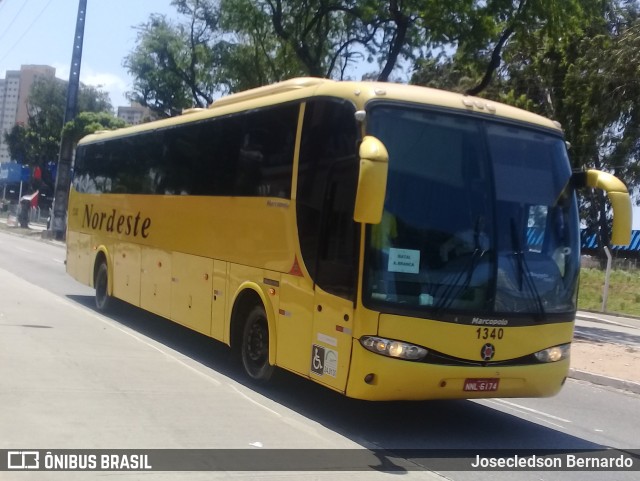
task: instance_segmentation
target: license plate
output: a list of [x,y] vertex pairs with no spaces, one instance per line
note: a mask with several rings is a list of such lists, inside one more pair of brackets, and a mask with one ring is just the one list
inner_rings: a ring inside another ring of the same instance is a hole
[[477,378],[473,379],[466,379],[464,383],[464,392],[486,392],[497,391],[499,384],[499,379],[495,378]]

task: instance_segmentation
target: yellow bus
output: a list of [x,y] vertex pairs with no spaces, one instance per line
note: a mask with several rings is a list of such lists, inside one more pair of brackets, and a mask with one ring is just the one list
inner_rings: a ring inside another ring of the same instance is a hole
[[356,399],[393,400],[549,396],[559,391],[568,373],[579,269],[579,223],[575,190],[581,186],[606,189],[615,212],[613,243],[628,243],[631,220],[630,198],[624,185],[613,176],[595,170],[572,174],[560,125],[530,113],[482,99],[415,86],[302,78],[223,97],[206,109],[191,110],[178,117],[88,136],[77,145],[68,215],[67,272],[76,279],[95,288],[97,309],[107,309],[113,297],[138,306],[227,344],[237,351],[248,376],[259,383],[268,380],[276,365]]

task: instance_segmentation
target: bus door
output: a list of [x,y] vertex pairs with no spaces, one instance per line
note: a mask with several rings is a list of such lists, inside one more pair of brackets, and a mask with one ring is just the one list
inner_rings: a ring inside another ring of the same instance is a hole
[[351,353],[355,295],[357,290],[357,255],[359,244],[359,229],[353,218],[353,213],[358,172],[358,163],[353,158],[335,163],[328,177],[322,217],[314,297],[315,301],[311,347],[310,376],[317,381],[341,391],[345,390]]
[[353,315],[353,302],[340,298],[324,291],[316,285],[315,298],[315,310],[313,324],[313,336],[311,346],[310,377],[320,382],[341,391],[345,390],[351,355]]
[[308,270],[314,286],[312,312],[308,319],[312,324],[307,352],[307,371],[312,379],[340,391],[345,391],[351,354],[354,304],[357,288],[357,264],[359,244],[359,225],[354,222],[354,208],[359,172],[359,160],[357,154],[359,131],[354,118],[355,108],[352,103],[339,99],[320,98],[307,101],[305,106],[299,158],[297,190],[297,222],[302,258]]

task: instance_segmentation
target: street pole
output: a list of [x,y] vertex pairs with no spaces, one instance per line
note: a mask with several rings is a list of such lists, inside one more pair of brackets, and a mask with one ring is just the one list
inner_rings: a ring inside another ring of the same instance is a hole
[[[73,153],[72,139],[67,135],[63,134],[61,139],[53,205],[53,218],[49,228],[53,231],[50,235],[59,240],[64,240],[66,232],[66,217],[71,179],[71,168]],[[87,0],[79,0],[77,19],[67,94],[67,99],[63,127],[77,116],[78,104],[79,81],[81,65]]]
[[607,257],[607,262],[605,274],[605,282],[603,290],[602,301],[602,307],[601,312],[606,313],[608,299],[610,279],[612,259],[611,255],[610,250],[607,246],[604,246],[604,251]]

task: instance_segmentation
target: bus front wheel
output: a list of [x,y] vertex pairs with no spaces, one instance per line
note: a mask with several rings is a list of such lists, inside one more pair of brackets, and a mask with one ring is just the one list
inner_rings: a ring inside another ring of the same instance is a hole
[[112,297],[108,293],[108,268],[106,263],[101,263],[97,271],[95,281],[95,298],[96,308],[101,312],[107,311],[110,307],[112,303]]
[[254,381],[263,382],[267,382],[271,377],[275,367],[269,364],[269,340],[268,323],[264,309],[260,305],[252,309],[247,317],[244,325],[241,348],[241,356],[243,365],[246,372]]

